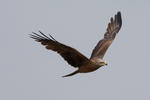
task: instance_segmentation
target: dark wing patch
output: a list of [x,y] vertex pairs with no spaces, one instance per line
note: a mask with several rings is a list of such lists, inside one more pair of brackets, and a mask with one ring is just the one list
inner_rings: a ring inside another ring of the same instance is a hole
[[58,53],[71,65],[75,67],[79,67],[81,66],[88,61],[90,60],[87,58],[75,49],[71,47],[65,45],[57,41],[50,35],[49,36],[49,37],[44,34],[40,31],[38,31],[42,34],[40,35],[38,34],[33,32],[33,34],[30,34],[30,37],[34,39],[36,40],[34,41],[41,42],[41,44],[46,46],[46,49],[52,50]]
[[122,25],[121,13],[119,11],[115,16],[114,20],[111,16],[110,23],[108,25],[106,33],[104,34],[104,38],[98,42],[98,43],[94,49],[91,56],[91,59],[95,57],[102,58],[103,58],[109,46],[110,46],[114,39],[116,35],[119,31]]

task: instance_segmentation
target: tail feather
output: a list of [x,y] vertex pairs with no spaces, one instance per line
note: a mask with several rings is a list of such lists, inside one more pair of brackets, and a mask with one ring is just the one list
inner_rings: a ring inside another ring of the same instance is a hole
[[80,72],[77,70],[76,71],[67,75],[61,77],[66,77],[74,75]]

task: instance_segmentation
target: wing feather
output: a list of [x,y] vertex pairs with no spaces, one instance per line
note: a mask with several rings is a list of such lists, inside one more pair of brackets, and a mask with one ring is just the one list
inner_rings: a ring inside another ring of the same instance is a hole
[[94,49],[91,55],[91,56],[90,60],[91,59],[95,57],[100,58],[102,59],[104,56],[109,46],[110,46],[114,39],[116,35],[119,31],[122,25],[121,13],[119,12],[114,16],[114,20],[111,16],[110,23],[108,25],[106,32],[104,35],[104,38],[98,42],[98,43]]
[[69,64],[75,67],[79,67],[83,65],[85,63],[89,61],[89,59],[87,58],[78,51],[75,49],[71,47],[65,45],[57,41],[50,35],[49,35],[50,37],[47,36],[40,31],[38,32],[42,35],[36,34],[38,33],[31,32],[34,34],[30,34],[30,37],[34,39],[35,39],[35,41],[39,42],[46,47],[46,49],[55,51],[56,52],[60,54],[68,63]]

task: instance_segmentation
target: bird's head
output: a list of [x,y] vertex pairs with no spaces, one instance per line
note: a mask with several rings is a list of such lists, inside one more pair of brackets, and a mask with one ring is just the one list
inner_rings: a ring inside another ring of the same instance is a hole
[[108,65],[106,61],[103,61],[102,64],[104,66]]
[[101,59],[101,61],[99,63],[100,66],[106,66],[107,64],[107,62],[106,61]]
[[108,65],[106,61],[102,59],[101,59],[94,58],[90,60],[99,66],[104,66]]

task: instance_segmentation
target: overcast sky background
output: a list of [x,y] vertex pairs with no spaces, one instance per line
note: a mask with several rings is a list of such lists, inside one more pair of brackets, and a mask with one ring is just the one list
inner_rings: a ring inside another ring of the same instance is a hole
[[[0,100],[150,100],[150,0],[84,0],[0,0],[0,51]],[[115,40],[107,52],[104,58],[108,63],[108,67],[103,67],[94,72],[85,74],[78,74],[72,77],[66,78],[60,77],[76,70],[65,62],[58,54],[47,50],[41,45],[29,37],[29,35],[32,31],[37,32],[40,30],[46,34],[50,34],[58,40],[58,41],[75,48],[85,55],[89,58],[93,49],[99,40],[103,38],[103,34],[105,33],[107,25],[111,17],[115,15],[117,11],[121,11],[123,24],[121,29]]]

